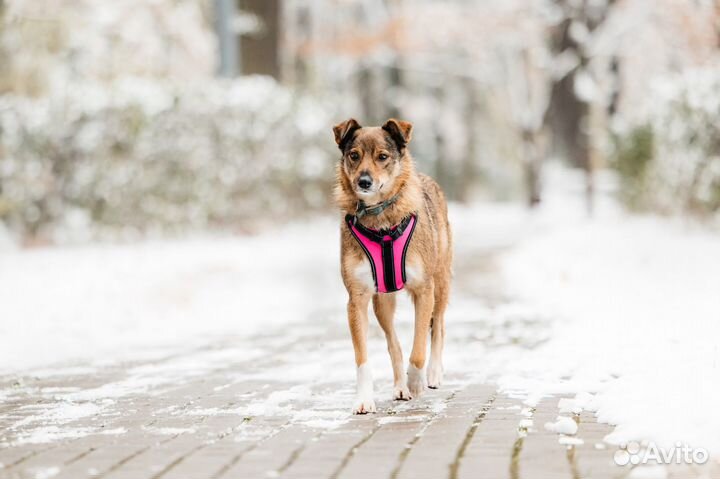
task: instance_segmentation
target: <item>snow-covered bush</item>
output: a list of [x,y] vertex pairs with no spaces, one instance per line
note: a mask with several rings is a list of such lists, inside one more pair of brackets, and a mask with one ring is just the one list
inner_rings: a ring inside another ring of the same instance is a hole
[[63,92],[37,98],[10,95],[0,96],[0,216],[17,234],[59,240],[72,240],[82,236],[132,236],[138,233],[212,227],[250,228],[257,219],[281,217],[326,205],[335,152],[327,126],[335,119],[328,115],[328,104],[293,92],[262,76],[228,81],[214,79],[181,85],[165,80],[123,76],[110,83],[78,82],[70,84]]
[[212,5],[204,0],[124,0],[120,2],[88,2],[81,0],[38,2],[0,0],[0,219],[15,236],[58,241],[81,240],[90,237],[131,237],[138,234],[218,227],[248,230],[262,220],[277,221],[289,215],[327,205],[336,151],[329,126],[339,120],[330,94],[320,99],[295,92],[266,77],[254,77],[226,80],[215,77],[217,43],[212,26]]
[[[720,208],[720,69],[710,68],[690,71],[664,79],[656,84],[652,96],[653,100],[644,126],[633,128],[618,136],[618,147],[616,151],[616,165],[624,180],[625,198],[631,198],[631,205],[646,207],[669,213],[687,212],[702,213],[717,213]],[[651,159],[646,158],[651,151]]]

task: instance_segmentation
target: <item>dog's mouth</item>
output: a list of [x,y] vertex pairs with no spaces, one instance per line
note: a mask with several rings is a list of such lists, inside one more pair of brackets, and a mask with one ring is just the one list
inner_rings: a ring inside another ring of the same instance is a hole
[[378,187],[372,187],[366,188],[356,187],[355,192],[358,197],[364,198],[373,196],[381,192],[384,185],[383,183]]

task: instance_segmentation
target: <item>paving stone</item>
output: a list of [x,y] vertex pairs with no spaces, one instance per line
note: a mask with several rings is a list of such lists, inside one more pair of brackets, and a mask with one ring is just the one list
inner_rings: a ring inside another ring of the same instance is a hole
[[301,426],[293,426],[280,429],[276,433],[264,440],[259,445],[244,453],[240,459],[222,472],[218,477],[223,478],[248,477],[274,477],[279,475],[288,467],[290,462],[294,460],[294,455],[299,453],[303,448],[318,433]]
[[[630,473],[611,462],[615,448],[594,448],[613,427],[596,423],[593,414],[580,414],[578,434],[586,443],[572,448],[558,443],[558,435],[544,429],[544,423],[556,420],[558,398],[545,398],[532,413],[533,427],[524,431],[526,406],[518,399],[497,392],[492,384],[449,373],[441,390],[430,390],[421,398],[406,403],[387,400],[389,383],[377,395],[379,413],[352,417],[336,404],[352,401],[353,383],[337,384],[321,377],[308,381],[299,367],[297,378],[288,364],[317,346],[317,336],[311,329],[303,333],[289,331],[287,340],[271,335],[259,336],[246,345],[268,353],[252,361],[232,360],[237,343],[229,338],[203,348],[170,354],[158,359],[97,368],[93,374],[51,375],[0,379],[0,384],[20,384],[0,407],[0,479],[56,478],[61,479],[250,479],[270,477],[297,479],[410,478],[414,479],[465,478],[607,478]],[[322,348],[347,351],[347,364],[328,363],[327,368],[346,367],[352,372],[352,355],[344,324],[330,325]],[[27,436],[50,426],[60,435],[46,443],[28,444]],[[194,361],[214,355],[231,359],[193,369]],[[695,477],[696,469],[674,468],[671,477]],[[380,335],[373,341],[371,354],[387,354]],[[398,324],[402,337],[410,337],[412,325]],[[327,416],[333,428],[322,423]],[[715,474],[713,467],[701,473]]]
[[326,431],[320,436],[311,438],[304,449],[295,460],[283,473],[281,477],[299,479],[327,478],[336,477],[350,460],[359,447],[375,433],[377,429],[376,419],[371,416],[363,416],[354,418],[346,424],[334,430]]
[[[207,479],[240,477],[335,478],[434,478],[514,477],[550,479],[556,477],[621,477],[629,472],[611,463],[613,448],[595,449],[594,443],[610,431],[612,427],[591,422],[595,418],[582,416],[578,436],[588,439],[587,444],[569,449],[558,442],[558,435],[544,430],[544,422],[554,420],[557,415],[557,399],[543,400],[533,414],[534,425],[523,439],[518,430],[524,417],[520,401],[499,394],[488,384],[473,384],[458,390],[430,391],[425,399],[409,403],[388,403],[379,414],[353,418],[333,431],[289,423],[285,416],[248,418],[230,411],[270,396],[275,391],[284,391],[289,384],[277,384],[262,388],[261,382],[232,383],[221,377],[213,377],[166,390],[162,395],[140,394],[118,400],[116,408],[127,411],[127,415],[101,418],[106,428],[124,427],[128,432],[118,435],[97,434],[50,444],[20,445],[0,449],[0,461],[9,466],[0,470],[0,479],[26,479],[51,474],[60,479],[104,478],[113,479]],[[694,477],[695,470],[676,469],[670,477]],[[71,426],[86,424],[87,420],[81,420]]]
[[482,384],[471,386],[458,392],[448,400],[446,408],[427,427],[408,453],[406,458],[398,472],[397,477],[402,478],[446,477],[446,475],[456,474],[467,444],[471,437],[477,430],[495,395],[495,389]]

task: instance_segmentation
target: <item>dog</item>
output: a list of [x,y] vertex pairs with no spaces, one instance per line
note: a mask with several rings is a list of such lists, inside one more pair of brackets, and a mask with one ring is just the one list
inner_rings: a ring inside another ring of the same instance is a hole
[[[413,128],[411,123],[391,118],[380,127],[363,127],[353,118],[333,126],[335,140],[342,154],[336,170],[335,201],[345,217],[341,226],[341,275],[349,296],[347,314],[355,356],[357,379],[356,395],[352,410],[355,415],[376,412],[372,376],[367,360],[368,305],[372,300],[373,310],[386,337],[394,377],[393,400],[407,400],[419,397],[427,387],[438,388],[443,380],[443,350],[445,331],[444,317],[450,292],[452,253],[452,240],[445,197],[437,183],[427,175],[417,172],[408,147]],[[406,376],[403,368],[403,355],[393,324],[396,305],[396,292],[405,288],[413,300],[415,311],[414,338]],[[426,373],[427,341],[430,333],[431,355]]]

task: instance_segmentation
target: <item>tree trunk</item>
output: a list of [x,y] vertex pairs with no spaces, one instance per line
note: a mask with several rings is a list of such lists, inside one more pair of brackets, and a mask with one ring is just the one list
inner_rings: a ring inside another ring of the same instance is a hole
[[581,4],[565,0],[556,0],[557,4],[564,13],[566,17],[551,38],[552,51],[557,55],[564,52],[572,52],[579,60],[579,65],[552,86],[550,102],[544,122],[551,130],[552,147],[555,153],[567,159],[571,164],[584,170],[586,179],[586,199],[588,212],[592,213],[594,206],[594,196],[595,190],[594,177],[595,163],[592,150],[591,125],[591,105],[587,99],[578,98],[575,89],[577,73],[585,70],[591,59],[584,46],[576,42],[570,34],[570,27],[573,22],[582,23],[591,34],[604,22],[615,0],[609,0],[600,12],[585,1]]
[[522,134],[523,142],[523,152],[524,156],[523,163],[525,186],[525,190],[527,195],[527,203],[530,208],[537,206],[541,200],[541,185],[540,181],[541,167],[541,153],[539,150],[539,144],[538,133],[530,129],[525,129]]
[[240,10],[254,14],[262,22],[259,31],[238,37],[240,54],[241,74],[259,74],[268,75],[280,80],[280,53],[279,49],[281,12],[280,0],[240,0]]
[[468,78],[464,80],[464,88],[467,98],[465,114],[465,125],[466,145],[465,152],[460,169],[461,175],[458,181],[458,185],[457,200],[464,202],[469,201],[470,197],[471,188],[477,178],[477,170],[476,166],[478,151],[476,137],[478,127],[477,124],[477,114],[480,109],[480,102],[477,89],[478,87],[477,83],[474,79]]
[[435,169],[435,179],[442,188],[448,200],[455,200],[457,195],[457,190],[453,176],[449,159],[446,150],[446,141],[443,129],[440,123],[441,113],[445,105],[445,85],[441,85],[435,88],[435,93],[434,97],[438,99],[438,113],[436,116],[436,121],[434,127],[434,131],[436,148]]

